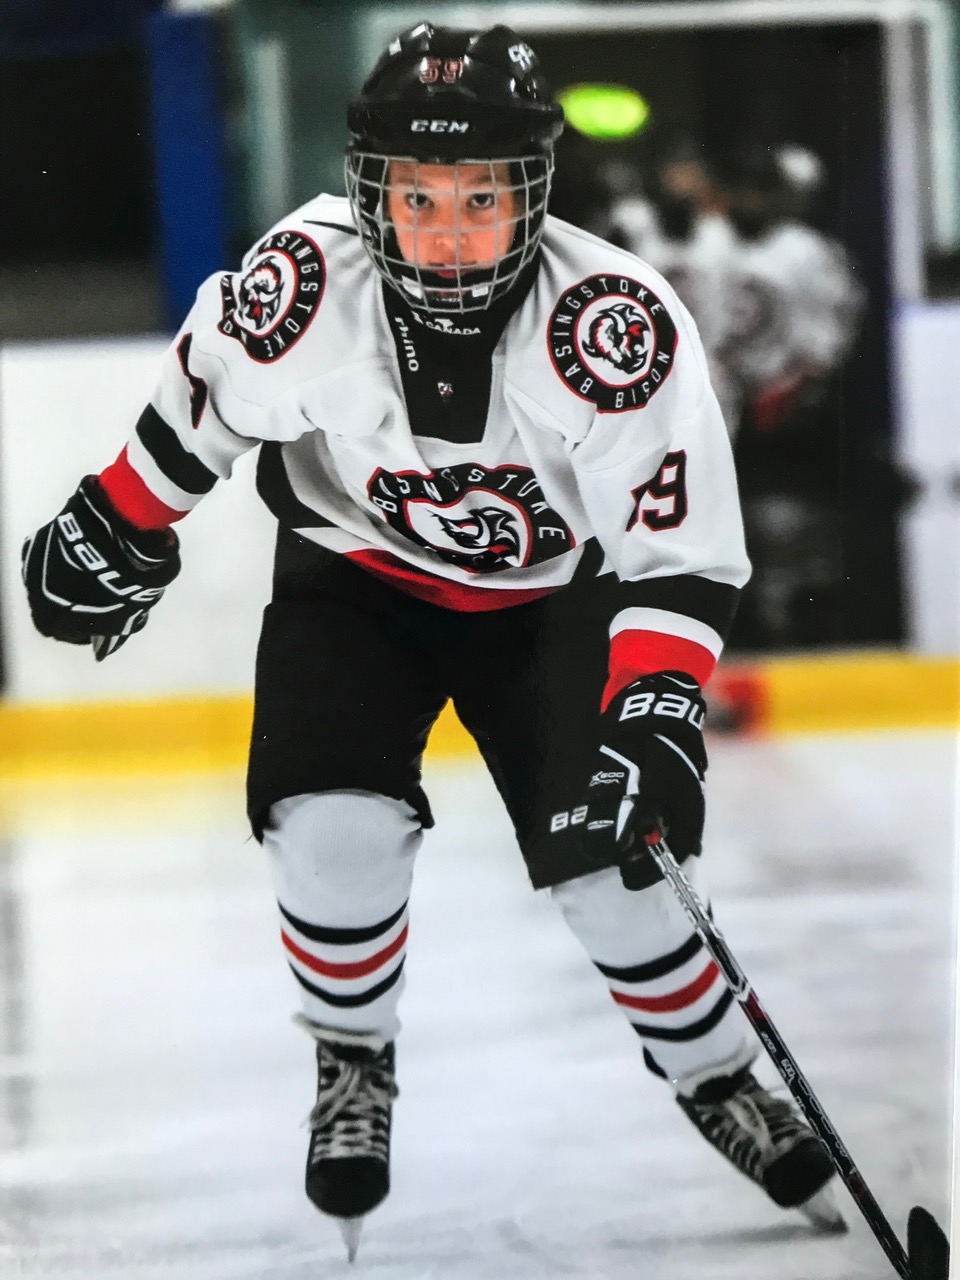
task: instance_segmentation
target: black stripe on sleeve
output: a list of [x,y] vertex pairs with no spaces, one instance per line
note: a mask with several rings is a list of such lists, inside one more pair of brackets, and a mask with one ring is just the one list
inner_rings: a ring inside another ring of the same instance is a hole
[[313,941],[332,945],[350,945],[375,940],[399,922],[407,906],[406,902],[390,917],[372,926],[360,928],[338,928],[313,925],[299,919],[278,903],[281,914],[299,933]]
[[717,632],[725,640],[733,621],[740,593],[738,588],[697,575],[687,574],[619,582],[617,590],[617,608],[640,607],[660,609],[684,615],[702,622]]
[[291,964],[289,966],[298,982],[310,993],[329,1005],[340,1008],[352,1008],[361,1007],[370,1003],[389,990],[398,982],[404,967],[405,957],[392,973],[384,980],[363,992],[350,995],[338,995],[316,986],[308,980]]
[[282,456],[282,445],[273,441],[261,444],[257,466],[256,485],[260,497],[282,526],[289,529],[335,527],[334,522],[314,511],[298,498],[291,485]]
[[674,1042],[689,1042],[707,1034],[716,1027],[731,1005],[734,997],[728,988],[719,999],[713,1009],[702,1019],[685,1027],[668,1028],[637,1023],[632,1023],[633,1028],[641,1038]]
[[136,432],[141,442],[168,480],[187,493],[197,495],[209,493],[219,477],[183,445],[173,428],[164,420],[152,405],[147,405],[136,425]]
[[703,947],[702,939],[696,934],[692,934],[684,944],[674,951],[652,961],[628,968],[618,968],[594,962],[597,969],[608,978],[618,981],[631,983],[649,981],[666,976],[694,957]]

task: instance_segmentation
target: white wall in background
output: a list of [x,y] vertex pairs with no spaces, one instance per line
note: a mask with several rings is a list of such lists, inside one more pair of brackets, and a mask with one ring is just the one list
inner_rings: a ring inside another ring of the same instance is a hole
[[107,660],[96,664],[90,649],[42,639],[31,626],[19,577],[19,550],[24,537],[58,512],[84,473],[100,470],[114,458],[124,444],[151,393],[166,339],[8,346],[0,350],[0,587],[9,697],[17,701],[95,699],[196,691],[242,691],[251,689],[260,613],[269,596],[275,522],[255,495],[254,482],[255,451],[240,460],[229,483],[219,483],[190,516],[176,526],[182,543],[183,571],[151,614],[147,627]]
[[[84,473],[101,470],[120,451],[150,394],[165,339],[8,346],[0,350],[0,587],[9,698],[23,701],[93,699],[199,691],[243,691],[251,689],[260,613],[269,596],[275,523],[257,497],[253,486],[255,454],[241,459],[230,482],[220,484],[178,528],[183,546],[183,571],[154,612],[145,630],[102,664],[95,663],[89,649],[43,640],[31,627],[19,578],[19,550],[23,538],[58,511]],[[927,653],[960,653],[960,304],[928,304],[905,308],[898,322],[898,357],[903,379],[900,400],[902,458],[924,483],[923,495],[904,520],[906,586],[913,648]]]
[[904,577],[912,647],[921,652],[945,654],[960,653],[960,302],[909,304],[899,314],[897,326],[897,359],[900,373],[899,418],[899,446],[901,459],[924,485],[919,499],[903,520]]

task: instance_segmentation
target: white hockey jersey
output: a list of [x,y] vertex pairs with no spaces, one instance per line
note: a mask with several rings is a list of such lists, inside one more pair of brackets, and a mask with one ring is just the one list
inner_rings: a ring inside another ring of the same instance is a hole
[[641,196],[626,196],[611,210],[611,228],[630,251],[665,277],[693,317],[706,353],[711,382],[722,409],[729,433],[734,435],[741,406],[735,389],[730,384],[726,366],[719,356],[730,329],[729,280],[734,252],[735,234],[728,220],[719,214],[697,214],[688,237],[679,240],[665,233],[652,203]]
[[[262,445],[258,481],[261,496],[283,524],[410,593],[458,610],[503,608],[568,585],[588,544],[602,549],[605,567],[627,584],[671,584],[668,595],[631,592],[611,626],[616,663],[625,672],[680,667],[705,680],[717,659],[734,598],[748,574],[731,452],[695,326],[666,281],[636,258],[564,223],[548,217],[539,274],[491,354],[487,416],[472,443],[414,433],[402,379],[419,366],[420,317],[385,306],[385,288],[363,249],[344,199],[320,195],[269,232],[246,257],[240,270],[207,279],[165,360],[158,386],[127,447],[100,478],[118,511],[140,527],[162,527],[186,515],[244,451]],[[426,321],[432,328],[470,332],[470,314]],[[458,386],[440,381],[435,394],[456,413]]]
[[824,374],[838,367],[849,351],[863,308],[863,295],[841,246],[800,222],[784,221],[757,240],[733,239],[725,284],[728,324],[720,349],[721,359],[737,384],[747,395],[800,369]]

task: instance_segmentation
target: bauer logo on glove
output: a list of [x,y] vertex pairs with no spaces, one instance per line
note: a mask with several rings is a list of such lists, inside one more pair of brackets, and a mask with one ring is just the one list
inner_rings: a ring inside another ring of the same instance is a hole
[[91,644],[98,662],[115,651],[146,624],[149,610],[157,603],[180,570],[179,543],[173,530],[140,530],[118,515],[94,476],[86,476],[59,515],[24,543],[22,551],[22,575],[34,624],[44,636],[75,644]]
[[617,694],[601,715],[598,757],[584,799],[586,812],[580,827],[585,853],[597,867],[619,865],[627,888],[643,889],[661,877],[644,846],[643,837],[654,831],[668,836],[679,862],[700,852],[704,815],[703,784],[707,761],[703,738],[705,707],[699,684],[690,675],[676,670],[645,675]]
[[[698,686],[690,676],[683,682],[695,692],[694,698],[671,692],[661,693],[647,689],[630,694],[629,689],[636,689],[636,685],[630,686],[623,701],[619,717],[620,722],[649,714],[688,720],[698,729],[702,729],[705,718],[705,706]],[[664,678],[681,682],[681,676],[664,674]]]

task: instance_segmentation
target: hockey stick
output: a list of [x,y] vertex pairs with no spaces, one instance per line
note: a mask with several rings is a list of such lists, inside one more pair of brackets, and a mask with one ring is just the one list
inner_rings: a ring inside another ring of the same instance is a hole
[[[686,913],[721,972],[730,991],[739,1002],[802,1113],[823,1144],[833,1164],[880,1245],[903,1280],[949,1280],[949,1242],[931,1214],[919,1205],[911,1209],[908,1220],[908,1251],[904,1249],[837,1132],[715,924],[705,910],[690,883],[658,830],[645,835],[646,849],[677,896]],[[642,848],[628,852],[626,862],[641,860],[645,856]]]

